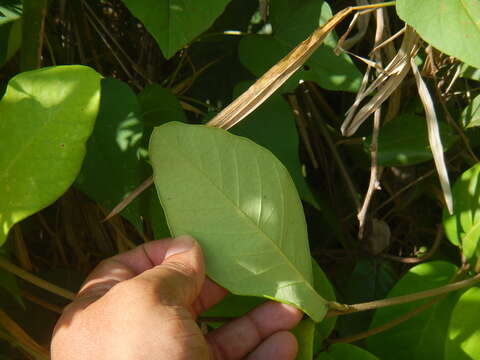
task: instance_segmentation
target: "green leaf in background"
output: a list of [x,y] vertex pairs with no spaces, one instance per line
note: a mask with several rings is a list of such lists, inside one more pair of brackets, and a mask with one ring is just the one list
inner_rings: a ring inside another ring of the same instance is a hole
[[[346,283],[345,289],[338,289],[345,295],[341,302],[349,304],[359,303],[381,299],[383,299],[391,289],[397,280],[397,275],[389,262],[382,259],[370,257],[359,258]],[[361,332],[367,330],[373,315],[373,311],[366,311],[346,316],[342,316],[337,319],[337,324],[336,329],[340,337],[350,336]]]
[[[429,145],[427,127],[425,118],[412,114],[402,114],[393,119],[382,127],[379,134],[378,143],[377,164],[383,166],[391,166],[412,165],[431,160],[432,158],[432,153]],[[444,151],[448,150],[458,139],[449,126],[441,121],[439,125]],[[366,152],[370,153],[371,135],[364,140],[364,147]]]
[[480,329],[478,319],[480,300],[480,288],[474,287],[464,292],[456,304],[453,310],[450,323],[448,329],[448,337],[445,343],[445,359],[466,360],[476,360],[480,359]]
[[[458,293],[451,293],[427,309],[408,320],[388,330],[367,338],[367,349],[382,359],[400,360],[409,359],[413,360],[428,359],[444,359],[444,346],[451,313],[458,297]],[[387,298],[405,295],[427,290],[448,284],[454,276],[457,270],[456,265],[443,261],[434,261],[414,266],[404,275],[388,295]],[[395,319],[427,302],[432,299],[422,300],[376,310],[372,323],[371,328],[377,327]]]
[[477,81],[480,81],[480,69],[469,66],[465,64],[463,64],[460,71],[460,77]]
[[464,256],[468,259],[472,259],[477,254],[480,235],[480,186],[479,182],[480,164],[476,164],[461,175],[452,188],[452,193],[454,204],[454,214],[449,215],[447,211],[444,212],[443,224],[448,238],[452,244],[462,247]]
[[413,27],[424,40],[441,51],[449,55],[453,56],[474,67],[480,68],[480,58],[478,55],[478,45],[480,42],[480,2],[476,0],[397,0],[396,3],[397,12],[400,18]]
[[[94,130],[88,142],[87,152],[81,172],[77,180],[78,187],[85,193],[106,209],[111,210],[151,175],[151,167],[140,155],[143,132],[144,128],[136,95],[126,84],[117,79],[107,78],[102,81],[100,108]],[[158,203],[155,193],[152,188],[139,196],[120,213],[141,231],[143,231],[142,218],[152,220],[154,219],[153,227],[157,229],[155,236],[162,237],[169,235],[161,207]],[[158,228],[165,229],[158,234]]]
[[[314,279],[314,287],[317,292],[322,295],[322,297],[329,301],[336,301],[335,291],[331,283],[321,268],[316,261],[312,257],[312,267]],[[336,323],[337,317],[330,317],[332,318],[325,319],[319,323],[316,324],[314,338],[314,354],[321,350],[322,343],[330,334],[333,330]]]
[[245,138],[234,136],[223,130],[200,125],[187,125],[179,123],[169,123],[155,129],[152,135],[149,151],[154,170],[154,179],[159,197],[166,214],[169,227],[173,235],[189,234],[198,239],[204,251],[209,276],[234,294],[266,297],[297,306],[316,321],[320,321],[327,311],[326,301],[313,289],[312,265],[309,251],[305,220],[301,203],[292,180],[283,165],[267,150]]
[[0,66],[7,62],[15,53],[19,49],[21,42],[21,20],[20,20],[22,13],[22,2],[18,0],[9,0],[7,1],[3,1],[0,6]]
[[192,0],[123,0],[124,3],[135,17],[141,21],[149,32],[155,39],[166,58],[170,58],[179,50],[211,26],[216,18],[221,15],[230,0],[208,0],[204,1]]
[[467,128],[476,127],[480,126],[480,95],[477,95],[469,104],[464,110],[462,113],[461,117],[463,126]]
[[314,353],[314,346],[315,322],[308,318],[301,321],[292,331],[297,339],[298,347],[298,352],[295,360],[312,360]]
[[[321,24],[325,23],[332,15],[331,10],[326,1],[318,0],[305,0],[300,2],[289,0],[278,0],[271,2],[269,20],[272,27],[272,35],[252,35],[246,36],[241,40],[239,48],[239,56],[242,63],[256,76],[260,76],[285,56],[288,52],[305,39]],[[356,91],[360,85],[361,79],[360,73],[347,55],[336,56],[332,51],[336,43],[334,36],[330,35],[306,63],[305,67],[297,72],[287,83],[286,88],[290,90],[295,87],[300,79],[315,81],[323,88],[333,90]]]
[[152,84],[144,88],[138,95],[138,101],[140,105],[144,125],[147,131],[148,139],[151,132],[155,126],[159,126],[165,123],[172,121],[186,122],[186,115],[177,97],[167,89],[157,84]]
[[365,350],[357,346],[349,344],[337,343],[339,344],[334,344],[325,352],[320,353],[316,360],[380,360],[377,357]]
[[10,80],[5,94],[0,103],[0,137],[0,200],[0,245],[4,242],[9,229],[16,223],[49,205],[62,195],[74,181],[80,170],[85,153],[85,144],[92,131],[98,110],[100,97],[100,75],[90,68],[76,65],[46,68],[19,74]]

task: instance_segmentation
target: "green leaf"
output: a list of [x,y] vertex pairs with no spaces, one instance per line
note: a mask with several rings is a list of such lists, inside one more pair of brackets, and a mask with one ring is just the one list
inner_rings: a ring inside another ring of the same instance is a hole
[[463,293],[453,310],[450,323],[448,330],[448,337],[445,343],[445,359],[466,360],[476,360],[480,359],[480,329],[478,325],[478,311],[480,304],[480,288],[474,287]]
[[[322,297],[329,301],[336,301],[335,291],[331,283],[328,279],[326,275],[316,261],[312,257],[312,266],[314,281],[314,287],[317,292],[322,295]],[[316,325],[314,337],[314,352],[317,353],[321,349],[322,343],[330,334],[333,330],[335,326],[337,317],[330,317],[332,318],[325,319]]]
[[22,14],[22,2],[18,0],[9,0],[7,1],[3,1],[0,7],[0,66],[7,62],[15,53],[19,49],[21,42],[21,23],[20,19]]
[[326,302],[312,287],[313,276],[305,222],[301,203],[292,181],[286,169],[269,151],[245,138],[234,136],[223,130],[200,125],[187,125],[179,123],[168,123],[154,130],[150,144],[150,155],[154,170],[154,179],[159,197],[166,214],[172,235],[189,234],[199,240],[204,251],[208,276],[235,294],[265,297],[297,306],[316,321],[321,321],[327,309]]
[[[88,142],[87,152],[81,172],[77,180],[77,186],[90,197],[107,209],[111,210],[151,175],[151,167],[141,156],[142,148],[143,126],[140,108],[135,94],[128,85],[116,79],[109,78],[102,80],[100,108],[94,130]],[[126,218],[141,232],[143,232],[142,218],[147,219],[155,219],[155,223],[159,224],[163,231],[155,231],[155,236],[160,237],[169,236],[166,221],[162,216],[163,212],[156,198],[155,191],[147,190],[126,207],[120,214]]]
[[139,19],[157,42],[165,57],[170,58],[185,45],[189,43],[196,37],[209,28],[217,17],[221,15],[230,0],[210,0],[206,1],[190,0],[123,0],[124,3],[135,17]]
[[[378,141],[378,153],[377,164],[383,166],[391,166],[412,165],[431,160],[432,158],[432,153],[429,145],[427,128],[425,118],[412,114],[402,114],[385,124],[380,130]],[[441,121],[439,125],[444,151],[448,150],[458,139],[449,126]],[[365,151],[370,152],[371,136],[365,138],[364,145]]]
[[361,348],[350,344],[339,343],[331,346],[329,348],[326,352],[323,352],[315,359],[320,360],[379,360],[376,356]]
[[[389,262],[384,260],[372,257],[359,258],[346,284],[346,289],[342,290],[346,297],[342,301],[349,304],[359,303],[381,299],[383,299],[391,289],[397,280],[396,274]],[[341,337],[349,336],[367,330],[373,315],[373,311],[367,311],[340,317],[337,321],[337,331]]]
[[478,45],[480,41],[480,2],[476,0],[397,0],[396,4],[397,12],[400,18],[413,27],[424,40],[441,51],[449,55],[456,57],[464,62],[477,68],[480,68],[480,58],[478,55]]
[[[266,35],[252,35],[246,36],[241,40],[239,48],[239,56],[242,63],[256,76],[260,76],[285,56],[291,50],[302,41],[306,39],[319,25],[324,23],[333,15],[326,1],[318,0],[305,0],[301,2],[289,0],[276,0],[271,3],[270,10],[270,20],[272,28],[272,34]],[[360,73],[347,55],[336,56],[332,50],[337,42],[331,34],[307,62],[305,67],[301,69],[287,82],[286,89],[290,90],[297,86],[299,79],[315,81],[325,89],[333,90],[356,91],[360,85],[361,79]]]
[[469,66],[465,64],[463,64],[461,68],[460,74],[459,76],[463,78],[469,79],[477,81],[480,81],[480,69]]
[[85,144],[92,131],[99,106],[100,92],[100,75],[90,68],[83,66],[59,66],[22,73],[11,79],[0,105],[0,167],[2,171],[0,175],[0,244],[4,242],[9,229],[16,223],[49,205],[65,192],[73,182],[80,170],[85,153]]
[[[302,165],[299,158],[299,137],[292,111],[286,101],[278,94],[274,94],[260,107],[254,112],[232,129],[233,133],[238,135],[247,137],[258,144],[267,148],[284,164],[294,181],[301,198],[318,208],[319,206],[308,185],[302,171]],[[250,86],[254,82],[247,82],[239,84],[235,89],[234,99]],[[272,134],[272,129],[276,130]]]
[[454,202],[454,214],[449,215],[447,211],[444,212],[443,224],[445,229],[446,234],[451,243],[462,248],[464,256],[468,259],[472,259],[477,253],[480,236],[480,186],[479,182],[480,164],[477,164],[465,172],[464,172],[454,185],[452,189],[452,194]]
[[480,95],[477,95],[472,101],[464,110],[462,113],[461,117],[463,126],[467,128],[477,127],[480,126]]
[[297,339],[298,347],[298,352],[295,360],[312,360],[314,353],[314,342],[315,326],[315,322],[310,319],[304,319],[291,331]]
[[[387,358],[392,360],[417,359],[443,359],[444,345],[451,313],[458,297],[457,293],[452,293],[425,310],[408,320],[388,330],[367,338],[368,349],[380,358]],[[456,274],[457,266],[444,261],[434,261],[415,266],[409,270],[388,294],[387,298],[405,295],[427,290],[448,284]],[[375,314],[370,328],[377,327],[395,319],[417,308],[432,299],[425,299],[395,306],[378,309]]]

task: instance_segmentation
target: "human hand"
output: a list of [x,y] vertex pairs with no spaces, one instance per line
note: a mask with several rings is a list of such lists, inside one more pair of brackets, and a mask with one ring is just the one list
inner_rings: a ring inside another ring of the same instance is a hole
[[153,241],[142,245],[130,251],[103,261],[88,277],[74,301],[66,307],[55,328],[51,348],[52,360],[88,360],[92,359],[139,360],[161,359],[176,360],[199,360],[268,359],[289,360],[295,358],[297,351],[296,339],[288,330],[294,327],[301,319],[303,313],[292,307],[274,302],[267,302],[244,316],[236,319],[204,336],[195,321],[196,317],[222,299],[228,292],[206,277],[201,249],[195,240],[187,236],[177,238]]

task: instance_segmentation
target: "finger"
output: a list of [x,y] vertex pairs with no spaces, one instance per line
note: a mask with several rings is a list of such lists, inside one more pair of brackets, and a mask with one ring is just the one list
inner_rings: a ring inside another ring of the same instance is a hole
[[205,271],[202,251],[199,245],[192,237],[187,236],[183,236],[175,239],[165,254],[164,259],[162,263],[142,273],[129,281],[125,286],[129,286],[131,290],[140,293],[144,297],[162,305],[190,307],[199,295],[205,279]]
[[241,359],[256,348],[262,341],[279,331],[291,329],[298,324],[302,317],[302,311],[287,305],[271,301],[263,304],[251,311],[243,317],[236,319],[220,328],[213,331],[206,336],[216,360],[226,360]]
[[268,338],[255,349],[250,355],[246,357],[246,360],[263,360],[267,359],[286,360],[294,360],[297,354],[298,350],[298,344],[296,339],[294,335],[287,331],[281,331],[272,335]]

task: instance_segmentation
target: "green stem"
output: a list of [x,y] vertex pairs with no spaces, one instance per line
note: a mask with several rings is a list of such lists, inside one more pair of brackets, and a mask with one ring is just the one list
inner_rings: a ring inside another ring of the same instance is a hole
[[41,56],[43,41],[45,16],[47,12],[47,0],[24,0],[22,22],[22,43],[20,67],[21,71],[25,71],[40,68],[41,64]]

